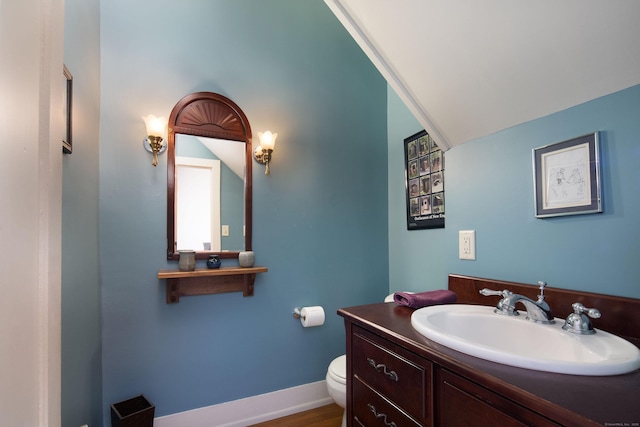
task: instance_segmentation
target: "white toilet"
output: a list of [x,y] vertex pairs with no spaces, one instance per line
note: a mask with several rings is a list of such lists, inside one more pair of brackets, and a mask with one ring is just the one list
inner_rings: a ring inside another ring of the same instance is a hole
[[[329,365],[326,377],[328,392],[337,405],[343,408],[346,408],[346,355],[341,355],[334,359]],[[393,298],[394,294],[390,294],[385,298],[384,302],[394,302]],[[342,420],[342,427],[346,427],[346,409],[345,409]]]
[[[326,380],[328,391],[329,394],[336,404],[343,408],[346,408],[346,355],[341,355],[331,362],[327,371]],[[346,409],[345,409],[342,420],[342,427],[346,427]]]

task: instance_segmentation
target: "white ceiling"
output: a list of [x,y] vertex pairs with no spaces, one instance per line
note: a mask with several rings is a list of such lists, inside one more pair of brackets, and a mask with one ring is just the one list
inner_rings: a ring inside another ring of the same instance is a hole
[[424,128],[446,149],[518,124],[535,119],[640,83],[640,0],[324,0]]

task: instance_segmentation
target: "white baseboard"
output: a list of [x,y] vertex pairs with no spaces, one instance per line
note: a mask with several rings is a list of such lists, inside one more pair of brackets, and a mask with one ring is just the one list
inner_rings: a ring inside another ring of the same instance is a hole
[[153,423],[157,427],[245,427],[249,425],[267,421],[326,405],[333,402],[327,391],[326,380],[316,382],[255,396],[156,418]]

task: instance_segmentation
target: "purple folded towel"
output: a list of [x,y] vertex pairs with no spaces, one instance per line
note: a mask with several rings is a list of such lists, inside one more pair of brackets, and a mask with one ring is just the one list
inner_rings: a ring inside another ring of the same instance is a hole
[[457,301],[457,296],[453,291],[447,290],[437,290],[431,291],[417,293],[397,292],[394,295],[394,302],[400,305],[415,308],[420,308],[428,306],[435,305],[454,303]]

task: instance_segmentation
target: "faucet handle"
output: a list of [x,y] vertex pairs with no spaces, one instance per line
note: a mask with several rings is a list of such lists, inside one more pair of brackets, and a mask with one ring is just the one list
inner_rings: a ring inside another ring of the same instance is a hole
[[511,297],[514,295],[511,291],[507,290],[498,291],[485,288],[481,290],[480,289],[479,293],[484,296],[500,296],[503,298],[497,303],[494,313],[510,316],[518,316],[519,314],[517,310],[515,310],[514,302],[510,301]]
[[484,296],[501,296],[504,298],[512,294],[512,292],[508,290],[499,291],[493,290],[486,288],[483,289],[479,291],[479,293]]
[[543,281],[538,281],[537,283],[539,287],[540,291],[540,293],[538,296],[539,300],[544,300],[544,289],[547,285],[547,283]]
[[594,318],[600,318],[601,314],[599,310],[595,308],[588,308],[586,307],[582,304],[578,302],[572,304],[572,307],[574,311],[574,314],[578,314],[579,315],[583,313],[588,315],[589,317]]
[[600,318],[601,314],[599,310],[594,308],[588,308],[578,302],[571,304],[574,312],[568,316],[562,328],[572,333],[584,335],[590,335],[596,332],[593,328],[589,319],[587,316],[594,318]]

